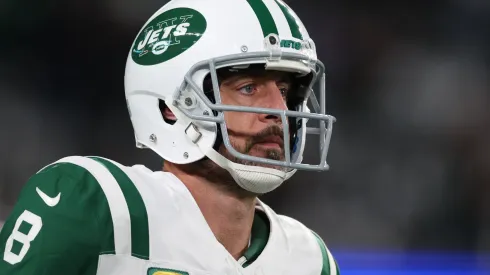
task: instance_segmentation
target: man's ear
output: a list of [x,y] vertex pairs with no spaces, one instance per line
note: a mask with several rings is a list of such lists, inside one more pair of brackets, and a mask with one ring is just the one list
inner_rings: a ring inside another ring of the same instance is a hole
[[171,111],[167,106],[162,114],[165,119],[171,120],[175,121],[176,119],[176,118],[172,111]]
[[172,111],[171,111],[163,100],[160,100],[159,105],[160,110],[163,118],[166,123],[170,124],[174,124],[177,119],[176,118]]

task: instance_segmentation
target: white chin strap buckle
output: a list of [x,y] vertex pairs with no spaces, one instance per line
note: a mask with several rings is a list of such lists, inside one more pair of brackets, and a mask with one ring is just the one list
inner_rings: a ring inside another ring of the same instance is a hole
[[197,126],[196,126],[192,123],[190,123],[185,130],[186,135],[190,138],[193,143],[197,143],[200,139],[202,137],[202,133],[198,130]]

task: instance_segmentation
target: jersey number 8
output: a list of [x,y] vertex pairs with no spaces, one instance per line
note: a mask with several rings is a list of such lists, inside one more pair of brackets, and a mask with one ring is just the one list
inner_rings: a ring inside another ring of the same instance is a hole
[[[30,243],[34,240],[40,231],[43,225],[41,217],[27,210],[25,210],[19,217],[16,222],[12,233],[7,240],[3,260],[13,265],[21,262],[27,253],[30,247]],[[27,234],[20,232],[19,230],[21,226],[24,222],[30,224],[31,228]],[[22,246],[20,252],[16,255],[12,250],[14,245],[14,241],[19,242]]]

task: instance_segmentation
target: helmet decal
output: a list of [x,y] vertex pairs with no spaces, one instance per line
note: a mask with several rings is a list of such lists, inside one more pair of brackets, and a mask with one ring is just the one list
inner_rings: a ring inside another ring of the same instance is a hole
[[291,40],[283,39],[285,40],[281,40],[280,45],[281,48],[289,48],[297,50],[301,50],[303,46],[301,42],[299,42]]
[[203,15],[194,9],[186,8],[177,8],[167,11],[159,15],[146,25],[140,33],[134,43],[132,51],[132,57],[133,61],[140,65],[155,65],[169,60],[179,55],[187,50],[199,40],[205,32],[207,25],[206,21]]

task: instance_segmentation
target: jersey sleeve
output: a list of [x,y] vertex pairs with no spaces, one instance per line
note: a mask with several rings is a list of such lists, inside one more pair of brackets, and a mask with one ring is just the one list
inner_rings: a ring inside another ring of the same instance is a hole
[[23,189],[16,205],[0,233],[0,275],[60,275],[64,274],[81,275],[96,275],[99,253],[114,251],[114,243],[110,241],[113,237],[110,223],[111,219],[107,201],[96,180],[88,171],[81,167],[71,163],[56,163],[42,170],[30,178]]
[[321,253],[322,253],[323,265],[320,275],[340,275],[340,272],[339,267],[335,259],[332,255],[322,239],[318,234],[313,231],[312,231],[320,247]]

